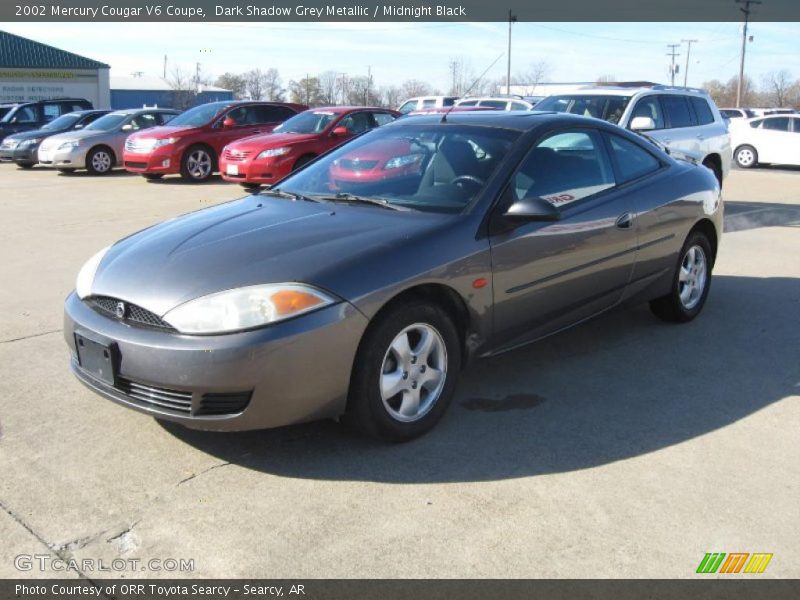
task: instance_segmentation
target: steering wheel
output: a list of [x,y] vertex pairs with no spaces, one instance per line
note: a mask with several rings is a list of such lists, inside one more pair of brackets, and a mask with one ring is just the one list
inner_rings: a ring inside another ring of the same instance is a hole
[[459,175],[452,179],[450,183],[452,185],[458,185],[462,183],[470,183],[476,186],[481,187],[485,184],[484,180],[476,176],[470,175]]

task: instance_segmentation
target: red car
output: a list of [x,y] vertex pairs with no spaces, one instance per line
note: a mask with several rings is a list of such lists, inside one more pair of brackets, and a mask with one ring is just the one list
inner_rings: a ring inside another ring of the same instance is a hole
[[274,183],[315,158],[359,134],[392,121],[400,115],[396,110],[366,107],[348,107],[336,106],[308,110],[293,117],[274,129],[272,133],[245,138],[228,144],[224,149],[220,158],[220,169],[223,179],[250,187]]
[[218,158],[223,148],[232,141],[259,133],[272,131],[275,127],[309,107],[304,105],[289,103],[224,101],[204,104],[187,110],[170,121],[167,125],[151,128],[127,137],[122,161],[126,170],[141,174],[148,179],[158,179],[167,174],[180,174],[185,180],[195,182],[206,181],[217,168]]

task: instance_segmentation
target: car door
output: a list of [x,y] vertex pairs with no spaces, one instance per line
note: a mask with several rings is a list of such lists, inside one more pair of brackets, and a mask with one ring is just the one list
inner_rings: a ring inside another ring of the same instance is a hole
[[701,158],[705,155],[701,148],[701,141],[698,137],[695,116],[686,96],[677,94],[664,94],[658,96],[665,117],[665,128],[657,132],[655,137],[671,149],[679,150]]
[[755,131],[756,137],[756,146],[759,162],[769,163],[786,164],[790,161],[794,153],[793,145],[797,143],[796,136],[791,130],[791,121],[789,117],[770,117],[764,119],[759,128]]
[[800,165],[800,117],[791,117],[791,122],[792,126],[791,130],[792,134],[792,141],[788,152],[789,162],[786,164]]
[[[621,299],[632,273],[637,242],[629,195],[617,190],[613,170],[602,134],[596,129],[561,129],[549,133],[536,143],[511,177],[490,221],[494,300],[494,326],[495,344],[500,347],[512,347],[582,320],[609,308]],[[543,198],[557,207],[560,219],[552,222],[514,220],[503,215],[504,211],[515,201],[527,198]]]

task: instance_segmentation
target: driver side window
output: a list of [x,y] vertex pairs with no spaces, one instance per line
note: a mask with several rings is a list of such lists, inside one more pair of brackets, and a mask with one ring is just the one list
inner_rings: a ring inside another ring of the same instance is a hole
[[660,104],[656,96],[647,96],[638,101],[631,115],[631,121],[637,117],[648,117],[654,120],[656,130],[657,129],[664,129],[665,124]]
[[613,172],[600,135],[593,131],[572,130],[554,133],[541,140],[525,159],[513,177],[511,188],[517,200],[530,197],[541,197],[557,207],[567,205],[615,186]]

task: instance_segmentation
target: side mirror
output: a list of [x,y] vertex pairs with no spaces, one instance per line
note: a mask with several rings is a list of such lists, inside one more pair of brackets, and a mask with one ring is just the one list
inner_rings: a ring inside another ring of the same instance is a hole
[[346,136],[350,134],[350,132],[347,127],[343,126],[338,126],[333,129],[332,134],[333,136],[337,137],[341,137]]
[[231,128],[235,126],[236,125],[236,121],[232,118],[231,117],[227,117],[222,121],[223,128]]
[[634,131],[645,131],[652,130],[656,129],[656,125],[653,119],[650,117],[639,116],[633,118],[630,125],[630,129]]
[[531,196],[516,201],[511,204],[504,214],[506,218],[514,220],[537,221],[555,221],[559,220],[561,215],[558,209],[552,204],[543,198]]
[[79,123],[73,127],[73,129],[78,130],[83,128],[85,124]]
[[121,131],[129,131],[133,130],[133,126],[131,123],[127,123],[121,127]]

